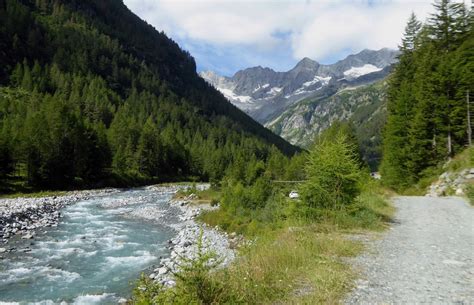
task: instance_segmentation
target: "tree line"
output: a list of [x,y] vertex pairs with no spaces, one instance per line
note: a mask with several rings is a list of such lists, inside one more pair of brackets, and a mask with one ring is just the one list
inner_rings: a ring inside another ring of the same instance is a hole
[[474,47],[473,14],[463,4],[447,0],[441,0],[434,3],[435,12],[424,25],[412,14],[407,24],[400,48],[399,62],[389,80],[388,97],[388,116],[383,135],[383,159],[380,169],[386,184],[397,189],[406,188],[428,175],[430,170],[462,150],[468,143],[467,103],[466,94],[474,90]]
[[261,126],[231,104],[219,93],[196,74],[194,59],[174,42],[141,20],[128,10],[121,1],[78,1],[44,0],[30,1],[0,0],[0,64],[0,179],[3,191],[18,181],[36,189],[56,189],[110,185],[127,185],[155,181],[174,181],[182,179],[209,180],[216,183],[232,169],[261,161],[266,162],[275,158],[283,160],[298,150]]

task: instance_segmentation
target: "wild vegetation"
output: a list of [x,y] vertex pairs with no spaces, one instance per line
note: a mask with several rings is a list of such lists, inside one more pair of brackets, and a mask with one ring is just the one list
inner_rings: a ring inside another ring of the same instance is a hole
[[59,189],[111,185],[131,185],[139,183],[191,179],[219,182],[230,165],[250,163],[293,154],[297,149],[265,129],[225,100],[225,98],[197,75],[194,59],[174,42],[131,13],[121,1],[70,1],[42,0],[32,1],[2,0],[0,4],[0,150],[0,192],[25,191],[33,189]]
[[[280,171],[263,163],[257,163],[245,171],[229,171],[220,190],[220,209],[202,214],[201,221],[229,232],[236,232],[253,241],[251,245],[241,246],[239,258],[226,269],[204,268],[207,264],[202,262],[212,258],[211,262],[216,262],[213,255],[202,253],[196,261],[187,261],[178,276],[175,288],[166,288],[143,277],[137,285],[131,302],[137,304],[269,304],[278,301],[286,303],[336,303],[351,287],[355,274],[346,264],[342,258],[357,255],[363,248],[361,244],[347,238],[347,233],[383,229],[393,210],[386,202],[384,193],[376,181],[371,179],[358,154],[357,141],[347,124],[337,123],[317,138],[311,151],[294,157],[287,164],[281,163]],[[289,199],[288,192],[293,189],[299,190],[302,199]],[[300,184],[286,184],[281,181],[300,181]]]
[[431,176],[436,167],[463,150],[468,143],[467,95],[474,90],[474,47],[473,14],[462,3],[446,0],[441,0],[434,4],[436,11],[425,25],[419,22],[414,14],[410,17],[400,49],[401,53],[399,62],[389,80],[388,97],[388,117],[384,132],[383,157],[381,171],[384,183],[398,190],[403,190],[424,178]]

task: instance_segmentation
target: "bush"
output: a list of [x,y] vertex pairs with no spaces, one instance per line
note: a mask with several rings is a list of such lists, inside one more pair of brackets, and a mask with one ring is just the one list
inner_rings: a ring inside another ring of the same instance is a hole
[[171,288],[167,288],[160,284],[154,282],[143,275],[133,291],[132,304],[213,304],[220,303],[224,297],[231,298],[227,292],[225,295],[225,282],[221,282],[216,279],[213,273],[222,261],[214,251],[205,251],[202,240],[202,231],[198,240],[196,257],[192,259],[181,257],[181,261],[178,270],[174,275],[176,280],[176,285]]
[[333,209],[339,209],[354,202],[355,198],[360,194],[361,190],[360,182],[361,174],[360,166],[353,145],[348,142],[345,134],[339,133],[332,139],[324,139],[317,143],[310,153],[306,167],[307,181],[300,187],[300,191],[305,213],[318,208]]

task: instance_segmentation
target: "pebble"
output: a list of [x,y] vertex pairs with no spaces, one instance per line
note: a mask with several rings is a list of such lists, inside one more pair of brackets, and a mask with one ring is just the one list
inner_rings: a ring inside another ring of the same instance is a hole
[[[168,287],[175,285],[173,274],[177,272],[183,258],[190,259],[197,257],[198,249],[197,242],[202,233],[203,251],[211,251],[216,252],[221,261],[220,267],[225,267],[235,259],[235,245],[237,240],[241,240],[241,238],[235,234],[230,239],[226,233],[214,227],[209,227],[204,224],[198,223],[194,219],[203,211],[217,209],[219,205],[212,207],[208,204],[198,205],[189,205],[189,200],[195,199],[196,195],[192,194],[183,200],[172,200],[170,204],[173,206],[178,207],[180,211],[179,215],[180,223],[175,226],[178,234],[167,242],[170,253],[170,257],[161,259],[159,268],[155,269],[152,274],[155,282],[159,282]],[[210,187],[208,185],[201,185],[196,186],[202,189]]]

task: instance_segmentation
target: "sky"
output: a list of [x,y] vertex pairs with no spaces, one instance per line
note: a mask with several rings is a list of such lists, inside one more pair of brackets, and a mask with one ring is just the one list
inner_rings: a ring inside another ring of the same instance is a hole
[[329,64],[364,49],[397,48],[410,13],[413,11],[422,22],[432,13],[432,0],[124,0],[125,4],[136,14],[160,31],[164,32],[184,49],[190,52],[196,61],[198,71],[212,70],[222,75],[230,76],[240,69],[256,66],[269,67],[277,71],[288,71],[302,58],[308,57],[324,64]]

